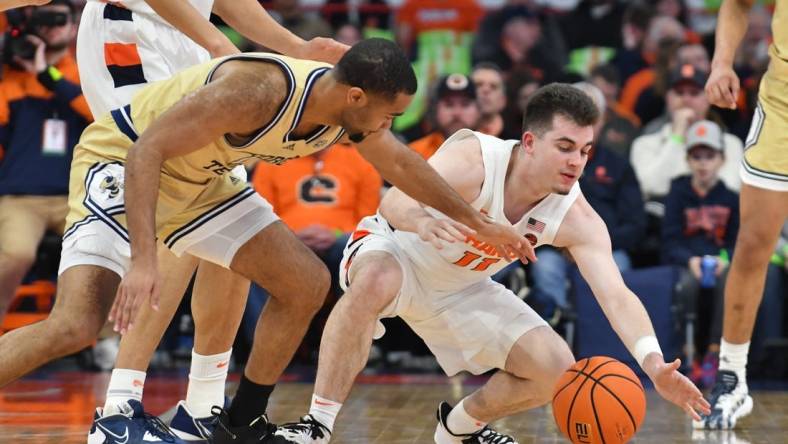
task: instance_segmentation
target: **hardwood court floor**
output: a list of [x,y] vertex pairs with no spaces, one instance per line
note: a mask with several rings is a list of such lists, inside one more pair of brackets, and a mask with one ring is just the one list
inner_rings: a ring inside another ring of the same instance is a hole
[[[463,384],[459,379],[449,380],[438,376],[420,377],[397,376],[389,378],[374,378],[377,383],[363,382],[358,384],[338,420],[332,444],[392,444],[431,443],[435,425],[435,407],[443,399],[454,402],[476,386]],[[84,443],[95,406],[102,404],[108,374],[55,373],[15,383],[0,392],[0,443],[43,444],[71,444]],[[755,392],[755,412],[743,422],[742,428],[734,432],[693,432],[687,419],[680,410],[669,405],[651,390],[648,395],[649,408],[644,425],[633,443],[755,444],[788,442],[788,392]],[[565,442],[560,436],[548,408],[540,408],[498,422],[496,426],[501,430],[515,435],[520,443],[558,443]],[[269,412],[272,420],[282,422],[291,421],[306,412],[312,389],[311,384],[281,382],[274,394]],[[144,400],[147,409],[166,418],[166,411],[184,396],[186,378],[182,377],[150,377],[146,383]],[[235,384],[230,384],[230,391],[235,391]]]

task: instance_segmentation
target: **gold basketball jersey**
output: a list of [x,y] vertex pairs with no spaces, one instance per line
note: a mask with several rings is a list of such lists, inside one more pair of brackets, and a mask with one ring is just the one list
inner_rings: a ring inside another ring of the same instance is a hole
[[773,38],[773,42],[770,48],[770,54],[774,63],[780,61],[788,64],[788,0],[776,0],[774,13],[771,26]]
[[229,172],[235,167],[258,160],[279,165],[290,159],[306,156],[332,145],[343,135],[344,130],[337,126],[322,126],[305,138],[296,139],[291,135],[299,123],[311,90],[318,78],[327,73],[332,66],[324,63],[302,60],[266,53],[246,53],[213,60],[187,69],[167,80],[151,84],[135,94],[130,104],[99,119],[86,129],[75,151],[75,157],[86,155],[107,160],[125,162],[127,151],[139,135],[156,119],[181,99],[210,82],[217,68],[230,60],[250,60],[275,64],[280,67],[286,79],[288,87],[286,98],[279,106],[271,121],[262,127],[245,143],[239,146],[234,145],[224,136],[203,147],[186,155],[164,161],[162,172],[174,179],[195,184],[204,184],[208,180]]

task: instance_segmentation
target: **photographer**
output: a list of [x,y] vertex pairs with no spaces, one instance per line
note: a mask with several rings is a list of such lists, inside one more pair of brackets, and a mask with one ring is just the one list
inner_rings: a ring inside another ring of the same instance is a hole
[[76,61],[68,51],[76,36],[75,8],[68,0],[53,0],[49,4],[31,9],[24,19],[14,23],[5,39],[3,74],[0,83],[0,159],[0,322],[4,316],[18,286],[34,261],[37,248],[46,230],[62,232],[67,209],[68,182],[72,151],[81,133],[92,118],[79,86]]

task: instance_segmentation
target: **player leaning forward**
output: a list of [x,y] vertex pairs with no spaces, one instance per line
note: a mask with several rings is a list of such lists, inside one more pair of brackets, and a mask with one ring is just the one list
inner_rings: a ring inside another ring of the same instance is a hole
[[[296,423],[283,425],[275,434],[274,443],[328,443],[334,420],[351,389],[353,381],[366,362],[373,337],[383,333],[376,329],[378,318],[400,316],[423,338],[449,376],[464,370],[477,374],[498,369],[486,384],[452,408],[446,403],[439,405],[436,444],[462,443],[515,443],[514,439],[485,426],[490,422],[549,402],[555,382],[575,360],[566,343],[527,305],[506,288],[489,279],[507,263],[483,242],[460,234],[441,212],[421,204],[394,188],[384,197],[378,214],[363,219],[347,245],[340,274],[341,283],[347,292],[331,312],[322,337],[316,386],[309,414]],[[612,257],[610,239],[605,225],[580,192],[578,181],[592,147],[593,127],[600,111],[585,93],[569,85],[554,84],[538,90],[526,107],[522,140],[505,141],[464,129],[452,135],[429,162],[473,208],[513,227],[536,246],[546,244],[566,248],[573,257],[617,333],[654,383],[660,394],[696,418],[696,410],[708,413],[708,404],[694,385],[677,371],[679,360],[665,364],[649,318],[638,298],[625,285]]]
[[[149,85],[133,97],[131,104],[98,118],[83,134],[72,164],[68,215],[56,304],[48,320],[0,336],[0,354],[5,364],[0,371],[0,387],[48,361],[88,346],[106,320],[121,278],[114,314],[126,329],[143,300],[155,303],[160,282],[156,260],[157,238],[177,254],[185,252],[230,268],[271,291],[272,297],[262,315],[263,341],[255,341],[252,352],[266,356],[259,371],[274,380],[285,368],[329,286],[329,274],[320,260],[279,221],[268,203],[228,172],[237,165],[255,159],[277,163],[318,151],[348,137],[356,142],[359,150],[388,180],[449,213],[507,252],[532,259],[533,251],[513,229],[480,216],[417,155],[396,140],[388,130],[392,119],[407,107],[417,86],[415,76],[406,57],[395,44],[376,38],[359,43],[346,53],[336,66],[265,54],[244,54],[218,59],[190,68],[167,80]],[[230,442],[256,442],[266,434],[245,425],[242,432],[232,430]]]

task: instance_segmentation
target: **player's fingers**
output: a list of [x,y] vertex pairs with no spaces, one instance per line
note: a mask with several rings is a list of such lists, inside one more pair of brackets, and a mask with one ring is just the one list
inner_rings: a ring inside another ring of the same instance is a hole
[[134,303],[138,296],[138,290],[135,288],[131,288],[128,292],[122,311],[122,316],[120,328],[120,333],[125,334],[127,330],[130,321]]
[[446,227],[441,228],[443,229],[439,229],[435,232],[436,236],[445,241],[449,243],[453,243],[457,241],[456,237],[451,233],[450,233]]
[[456,240],[459,241],[464,242],[467,236],[460,231],[454,224],[449,223],[444,226],[444,230],[452,237],[452,241]]
[[684,408],[685,412],[689,415],[695,420],[697,421],[701,421],[701,418],[699,414],[693,409],[691,405],[685,403]]
[[505,260],[507,262],[511,262],[510,253],[510,252],[505,245],[495,245],[496,252],[497,252],[499,256]]
[[157,279],[153,285],[150,301],[150,304],[153,310],[158,311],[159,309],[160,291],[160,287]]
[[116,296],[108,316],[108,321],[113,322],[116,320],[119,301],[122,299],[123,288],[120,284],[116,292]]
[[125,287],[123,288],[120,294],[115,303],[115,312],[113,316],[114,318],[114,328],[113,326],[114,331],[119,332],[121,327],[122,315],[122,310],[125,303],[126,293]]
[[464,241],[466,236],[472,236],[476,234],[476,231],[466,225],[459,222],[453,220],[449,220],[449,223],[458,231],[463,234],[464,237],[460,240]]
[[725,103],[727,108],[733,109],[736,105],[736,96],[739,92],[734,93],[734,88],[730,81],[725,83],[725,85],[721,87],[723,99]]
[[433,233],[428,233],[428,237],[427,241],[436,248],[438,249],[442,249],[444,247],[443,246],[439,238]]

